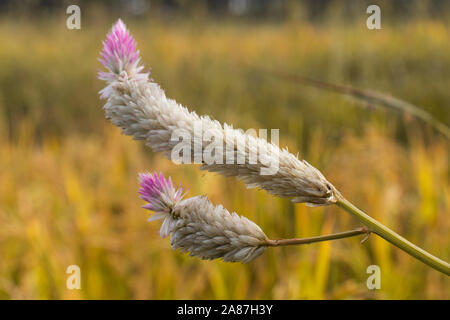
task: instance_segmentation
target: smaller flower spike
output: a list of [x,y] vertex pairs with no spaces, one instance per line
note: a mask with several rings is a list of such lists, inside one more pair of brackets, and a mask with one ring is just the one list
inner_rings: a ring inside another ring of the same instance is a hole
[[170,178],[166,180],[162,174],[155,174],[141,174],[141,187],[139,191],[141,198],[149,203],[143,207],[156,213],[148,221],[165,218],[160,230],[161,237],[165,237],[170,234],[171,245],[173,249],[177,249],[206,260],[221,258],[225,261],[234,262],[248,262],[259,256],[265,249],[268,243],[268,239],[260,227],[246,218],[229,212],[221,206],[214,206],[204,195],[182,200],[182,188],[175,189]]
[[124,71],[130,76],[141,78],[147,80],[149,74],[141,72],[144,67],[139,65],[140,61],[139,50],[136,49],[136,42],[124,24],[120,18],[113,27],[103,44],[103,50],[100,52],[101,58],[98,59],[109,72],[104,72],[100,71],[98,74],[99,79],[105,80],[110,82],[116,80],[119,75]]

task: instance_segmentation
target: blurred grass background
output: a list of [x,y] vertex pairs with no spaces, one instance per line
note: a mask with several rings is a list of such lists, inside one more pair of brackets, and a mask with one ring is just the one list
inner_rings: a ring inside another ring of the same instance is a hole
[[[450,50],[447,6],[431,16],[420,0],[410,10],[399,14],[394,8],[381,1],[383,30],[371,31],[365,25],[367,3],[354,4],[350,15],[347,6],[331,0],[321,18],[309,15],[310,7],[286,0],[286,14],[269,19],[265,15],[216,17],[204,6],[191,2],[189,15],[156,10],[162,1],[151,2],[155,10],[138,17],[102,2],[81,3],[83,29],[74,31],[65,28],[66,8],[28,13],[31,6],[2,11],[0,18],[0,200],[0,299],[346,299],[350,298],[419,299],[450,299],[450,280],[373,235],[362,246],[357,238],[296,247],[268,249],[261,257],[246,265],[199,260],[171,250],[168,240],[158,237],[159,223],[147,223],[142,201],[138,197],[138,172],[160,170],[191,189],[188,196],[205,194],[215,203],[242,214],[259,224],[270,238],[305,237],[349,229],[360,225],[352,217],[336,208],[310,208],[254,190],[246,190],[241,182],[201,171],[195,166],[177,166],[123,134],[105,119],[97,92],[105,85],[96,78],[101,43],[115,19],[122,16],[137,40],[145,65],[152,67],[152,76],[166,90],[167,95],[192,109],[241,128],[280,128],[280,144],[297,153],[321,170],[352,202],[399,233],[443,259],[450,261],[449,213],[450,209],[449,142],[425,125],[405,115],[367,106],[341,96],[268,77],[253,69],[242,67],[243,62],[383,92],[420,106],[445,123],[450,125]],[[74,263],[81,267],[82,290],[67,290],[65,269]],[[381,290],[368,291],[366,268],[373,263],[381,267]]]

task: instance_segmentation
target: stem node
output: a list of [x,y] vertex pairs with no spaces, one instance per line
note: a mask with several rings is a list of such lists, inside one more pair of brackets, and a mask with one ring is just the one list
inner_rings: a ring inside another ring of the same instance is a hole
[[351,203],[338,193],[335,194],[337,200],[336,205],[337,205],[360,220],[365,225],[370,229],[369,233],[372,232],[383,238],[395,246],[401,249],[410,255],[437,270],[449,276],[450,274],[450,264],[438,258],[407,240],[384,225],[371,217]]

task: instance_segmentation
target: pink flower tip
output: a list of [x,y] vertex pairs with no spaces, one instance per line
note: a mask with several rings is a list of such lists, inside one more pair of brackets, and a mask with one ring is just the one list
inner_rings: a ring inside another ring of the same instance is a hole
[[140,174],[140,184],[141,188],[139,190],[140,198],[148,202],[143,208],[159,213],[165,213],[169,214],[175,206],[184,196],[182,186],[175,187],[170,177],[166,180],[162,173],[158,175],[155,171],[153,174]]
[[105,41],[103,41],[103,49],[100,53],[101,58],[98,59],[109,72],[99,72],[98,77],[103,80],[114,80],[122,71],[126,71],[130,77],[142,72],[143,66],[139,66],[140,57],[139,56],[139,50],[136,49],[136,42],[124,24],[120,18],[113,27],[111,31],[107,36]]

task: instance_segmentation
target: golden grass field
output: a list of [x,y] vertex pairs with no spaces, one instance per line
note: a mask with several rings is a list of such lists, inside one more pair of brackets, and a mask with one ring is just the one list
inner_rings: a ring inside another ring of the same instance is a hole
[[[245,189],[243,183],[199,170],[198,166],[177,166],[128,137],[104,118],[98,92],[104,84],[95,77],[100,64],[97,60],[102,41],[116,18],[91,19],[78,31],[66,30],[64,19],[21,21],[2,18],[0,22],[0,237],[0,299],[205,299],[450,299],[450,280],[374,235],[364,244],[357,238],[287,248],[270,248],[259,258],[248,264],[203,261],[171,250],[168,239],[161,239],[158,234],[160,222],[146,223],[147,215],[137,194],[139,172],[157,170],[190,188],[188,196],[206,194],[211,200],[256,222],[270,238],[304,237],[346,230],[360,226],[356,220],[337,207],[311,208],[269,195],[262,191]],[[135,21],[124,18],[138,43],[145,64],[152,68],[152,76],[165,89],[168,96],[196,111],[242,128],[280,128],[280,146],[288,146],[320,170],[352,202],[408,239],[445,260],[450,261],[449,215],[450,211],[450,142],[427,126],[407,116],[374,108],[338,95],[265,76],[255,70],[242,67],[241,62],[283,70],[337,83],[343,83],[391,94],[422,107],[446,124],[450,124],[450,48],[448,23],[420,19],[397,25],[384,25],[381,31],[368,31],[363,24],[314,25],[306,22],[266,23],[189,22]],[[372,264],[380,265],[382,275],[381,290],[368,290],[366,268]],[[73,264],[81,266],[82,290],[68,290],[66,268]]]

